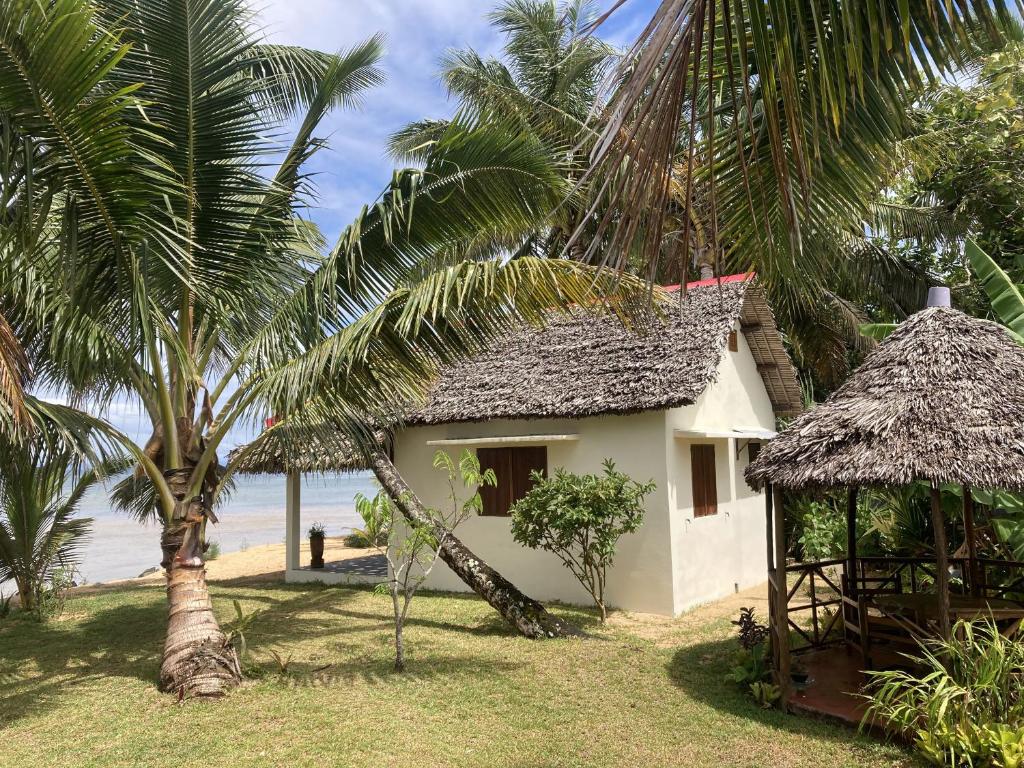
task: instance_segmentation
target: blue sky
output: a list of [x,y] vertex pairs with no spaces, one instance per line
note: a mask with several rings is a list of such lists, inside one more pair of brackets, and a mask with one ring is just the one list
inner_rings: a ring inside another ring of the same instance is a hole
[[[360,109],[334,113],[323,122],[317,136],[328,140],[328,148],[315,155],[306,169],[314,173],[319,195],[318,206],[309,213],[332,243],[363,205],[371,203],[391,179],[394,165],[384,152],[388,136],[414,119],[447,117],[454,110],[438,80],[439,60],[446,49],[471,47],[483,54],[499,55],[502,41],[489,24],[486,16],[499,2],[493,0],[256,0],[262,22],[270,41],[332,51],[347,49],[380,31],[386,35],[387,49],[382,64],[388,78],[384,85],[368,93]],[[622,49],[632,42],[653,14],[659,0],[629,0],[600,30],[601,37]],[[135,403],[115,402],[104,415],[116,427],[143,442],[149,435],[149,422]],[[236,429],[227,441],[229,447],[252,438],[247,425]],[[595,7],[604,11],[613,0],[598,0]],[[288,133],[276,138],[283,143],[291,139]]]
[[[347,49],[377,32],[386,34],[387,51],[382,64],[388,82],[367,94],[361,109],[334,114],[323,122],[320,135],[329,139],[329,149],[315,156],[308,167],[315,172],[320,196],[318,208],[312,215],[331,243],[358,212],[362,204],[372,202],[390,180],[394,164],[383,152],[388,135],[412,121],[449,116],[453,108],[438,80],[439,60],[446,49],[471,47],[484,54],[499,54],[502,41],[489,24],[486,16],[498,3],[491,0],[263,0],[260,6],[267,34],[273,41],[331,51]],[[630,0],[601,28],[601,37],[622,48],[632,41],[651,17],[657,0]],[[603,10],[613,4],[608,0],[598,0],[596,7]]]

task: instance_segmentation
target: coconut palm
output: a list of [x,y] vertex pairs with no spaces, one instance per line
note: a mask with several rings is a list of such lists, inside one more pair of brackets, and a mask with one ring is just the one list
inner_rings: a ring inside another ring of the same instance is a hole
[[[688,262],[696,251],[709,250],[720,271],[758,270],[799,356],[826,359],[847,354],[845,342],[858,323],[858,296],[842,287],[870,284],[869,305],[888,300],[889,315],[916,308],[922,279],[909,279],[902,298],[885,289],[904,272],[901,261],[864,240],[864,233],[884,222],[907,225],[927,212],[877,203],[910,134],[910,108],[929,81],[973,62],[979,52],[999,44],[1012,20],[1003,0],[939,4],[926,1],[835,3],[818,0],[664,0],[620,65],[618,82],[601,118],[588,183],[605,189],[595,238],[584,232],[588,260],[625,268],[638,251],[646,268],[655,274],[663,263]],[[663,217],[665,208],[678,210],[678,219]]]
[[92,520],[76,516],[78,507],[84,494],[106,475],[120,467],[116,461],[85,468],[80,450],[38,439],[16,442],[4,440],[0,444],[0,583],[14,580],[22,609],[28,611],[35,609],[40,596],[58,569],[73,569],[79,562],[80,549],[86,541]]
[[[101,133],[108,122],[119,129],[94,150],[130,175],[107,186],[103,175],[82,173],[87,183],[62,187],[47,223],[53,236],[32,252],[34,269],[46,277],[32,344],[39,378],[101,408],[115,399],[130,399],[144,409],[154,428],[146,445],[131,445],[138,485],[153,497],[168,580],[169,624],[160,676],[162,688],[184,695],[220,695],[239,679],[238,659],[213,615],[204,569],[205,532],[220,492],[236,463],[219,459],[232,428],[276,415],[284,422],[305,419],[327,440],[344,438],[378,455],[377,427],[397,423],[408,406],[420,399],[440,366],[477,349],[516,323],[544,321],[551,309],[572,303],[588,305],[614,287],[629,300],[631,287],[576,264],[533,259],[465,261],[474,241],[508,240],[534,227],[566,188],[551,172],[537,139],[501,125],[450,124],[438,138],[433,158],[420,169],[402,170],[325,255],[321,234],[303,215],[315,193],[303,163],[325,143],[314,135],[325,113],[352,103],[379,79],[379,37],[338,55],[266,44],[242,0],[108,0],[95,4],[63,0],[51,5],[1,0],[29,21],[11,27],[0,51],[12,51],[30,88],[0,78],[0,105],[24,135],[45,129],[78,169],[77,134],[62,129],[48,103],[63,98],[59,80],[67,74],[31,47],[48,35],[24,29],[76,30],[62,58],[80,62],[81,74],[102,72],[91,87],[97,101],[124,94],[91,118]],[[295,115],[299,127],[280,158],[267,140]],[[488,595],[497,575],[479,567],[468,575]],[[504,588],[504,610],[526,597]]]
[[[599,98],[601,87],[613,61],[614,49],[586,31],[596,18],[596,4],[591,0],[507,0],[487,16],[505,40],[501,58],[485,57],[472,48],[446,52],[441,61],[441,80],[450,95],[458,99],[459,113],[480,122],[499,122],[533,136],[545,148],[552,170],[574,186],[587,169],[589,148],[598,135],[586,123]],[[583,222],[587,203],[577,195],[565,195],[544,221],[544,226],[516,243],[482,245],[508,247],[516,254],[560,256],[570,236]],[[411,124],[391,137],[391,154],[404,161],[423,162],[431,156],[436,140],[450,122],[445,120],[426,120]]]

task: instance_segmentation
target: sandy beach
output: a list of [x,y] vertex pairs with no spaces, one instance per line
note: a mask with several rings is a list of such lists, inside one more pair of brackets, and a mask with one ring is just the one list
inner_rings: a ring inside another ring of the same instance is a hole
[[[238,579],[275,581],[284,579],[285,545],[281,543],[250,547],[245,550],[222,554],[217,559],[207,563],[207,573],[209,581],[226,581]],[[343,537],[328,537],[325,541],[325,561],[336,561],[365,556],[375,551],[370,549],[357,549],[344,546]],[[158,571],[145,576],[86,585],[78,589],[83,591],[115,585],[124,585],[162,583],[164,579],[163,571]],[[301,561],[307,564],[310,558],[308,539],[301,542]]]

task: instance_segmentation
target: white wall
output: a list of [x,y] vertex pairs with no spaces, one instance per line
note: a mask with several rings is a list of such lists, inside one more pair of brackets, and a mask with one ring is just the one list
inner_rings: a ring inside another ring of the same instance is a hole
[[[497,421],[485,423],[411,428],[402,432],[396,442],[395,461],[398,470],[427,505],[443,505],[446,486],[441,475],[432,468],[432,458],[438,447],[427,445],[429,440],[541,434],[579,434],[579,441],[548,443],[548,469],[562,467],[576,473],[598,473],[605,458],[614,459],[617,468],[639,481],[654,480],[658,488],[646,498],[647,512],[642,529],[621,539],[606,590],[606,602],[611,606],[652,613],[672,614],[674,603],[672,592],[672,552],[669,523],[664,432],[664,411],[625,416],[609,416],[574,420]],[[468,547],[527,594],[541,600],[558,600],[581,604],[591,603],[590,597],[554,555],[521,547],[511,539],[509,517],[473,517],[457,528],[457,535]],[[427,587],[445,590],[466,590],[464,583],[440,562],[428,581]],[[445,448],[456,457],[462,447]]]
[[[766,537],[763,495],[750,489],[743,476],[749,457],[744,440],[729,438],[677,437],[675,430],[715,432],[729,429],[758,428],[771,430],[775,428],[774,412],[753,358],[742,334],[738,332],[738,351],[725,352],[718,371],[718,379],[694,405],[666,412],[666,446],[668,489],[674,572],[674,612],[678,613],[697,605],[763,582],[766,578]],[[690,447],[694,442],[714,444],[716,453],[718,511],[717,515],[694,518],[690,464]]]

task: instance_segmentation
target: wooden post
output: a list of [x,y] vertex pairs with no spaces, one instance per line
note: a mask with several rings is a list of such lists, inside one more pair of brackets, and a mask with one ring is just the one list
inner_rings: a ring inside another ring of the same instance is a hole
[[931,490],[931,514],[934,531],[936,558],[936,583],[939,602],[939,618],[940,632],[943,639],[947,640],[951,638],[950,602],[947,542],[945,532],[945,523],[941,505],[941,493],[937,484],[933,482]]
[[767,557],[767,569],[770,574],[775,568],[774,562],[773,509],[773,492],[771,484],[769,482],[765,487],[766,527]]
[[780,489],[776,487],[772,489],[774,512],[774,541],[775,545],[774,556],[777,591],[775,603],[775,615],[776,635],[778,639],[778,680],[783,708],[787,706],[791,684],[791,671],[788,620],[788,586],[786,574],[786,547],[785,518],[782,493]]
[[293,470],[288,472],[286,482],[286,578],[287,571],[300,569],[301,515],[300,507],[301,493],[301,474],[297,471]]
[[981,595],[981,588],[979,574],[977,566],[977,547],[974,520],[974,509],[973,498],[970,486],[964,484],[962,488],[963,500],[963,515],[968,557],[967,577],[970,585],[970,593],[976,597]]
[[847,507],[847,572],[846,576],[847,588],[851,597],[856,597],[858,589],[857,580],[857,540],[856,519],[858,491],[857,487],[851,487],[848,492]]

